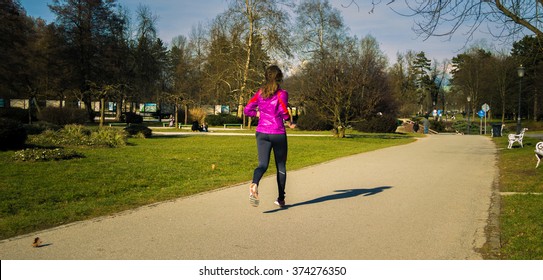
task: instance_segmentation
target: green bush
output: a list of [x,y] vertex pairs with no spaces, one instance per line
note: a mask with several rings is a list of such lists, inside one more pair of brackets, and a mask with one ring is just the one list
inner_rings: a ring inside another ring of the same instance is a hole
[[299,116],[297,120],[297,128],[301,129],[302,130],[325,131],[329,131],[329,130],[333,129],[333,124],[328,121],[321,118],[314,114],[309,113],[311,114],[304,114]]
[[47,107],[42,109],[37,118],[41,121],[47,122],[59,125],[76,124],[84,124],[88,119],[87,113],[84,109],[65,107],[61,108],[53,107]]
[[445,130],[445,126],[443,122],[441,121],[435,120],[431,120],[430,123],[430,128],[438,132],[444,132]]
[[75,146],[92,146],[92,144],[89,140],[90,132],[89,130],[88,133],[81,131],[78,134],[77,130],[70,129],[66,130],[64,128],[59,131],[47,130],[42,133],[38,135],[31,136],[28,142],[31,144],[44,147],[52,147]]
[[97,131],[93,131],[81,125],[67,125],[59,131],[48,130],[38,135],[34,136],[29,139],[30,143],[35,145],[49,147],[79,146],[100,147],[113,147],[124,146],[126,143],[126,133],[123,131],[108,127],[99,129]]
[[456,132],[462,133],[473,134],[479,134],[480,130],[478,123],[472,122],[471,121],[470,132],[468,133],[468,125],[467,121],[459,120],[461,121],[457,121],[452,125],[452,129]]
[[128,112],[121,116],[121,119],[122,121],[127,123],[128,124],[139,124],[143,123],[143,118],[142,116],[132,112]]
[[152,130],[146,126],[142,125],[140,125],[134,124],[136,125],[131,125],[125,128],[124,129],[125,132],[129,134],[127,135],[134,136],[135,136],[142,133],[145,138],[149,138],[152,137]]
[[18,149],[24,147],[26,141],[28,136],[26,131],[23,125],[18,121],[13,120],[9,119],[0,119],[0,150],[5,150]]
[[63,139],[65,144],[63,145],[74,146],[93,146],[93,144],[90,140],[91,130],[82,125],[72,124],[63,127],[59,132],[59,138]]
[[243,123],[242,119],[237,117],[238,116],[227,114],[221,114],[217,115],[208,115],[206,118],[206,122],[207,122],[209,126],[221,126],[225,124],[239,124]]
[[59,131],[62,127],[62,126],[46,122],[42,122],[40,121],[41,122],[37,122],[30,124],[25,124],[24,127],[27,132],[28,135],[37,135],[42,133],[47,130]]
[[398,120],[393,116],[382,115],[384,116],[377,116],[370,119],[359,122],[354,124],[353,127],[355,129],[362,132],[375,133],[394,133],[398,126]]
[[108,127],[103,127],[98,130],[91,133],[90,137],[90,141],[93,146],[105,146],[113,148],[118,147],[125,146],[127,139],[127,132]]
[[29,121],[29,116],[28,109],[16,108],[0,108],[0,118],[9,119],[18,121],[22,123],[28,123]]
[[58,148],[52,149],[36,148],[31,149],[27,149],[15,152],[14,157],[13,155],[13,160],[18,161],[40,161],[67,160],[75,158],[80,158],[84,157],[84,155],[74,150],[69,150]]

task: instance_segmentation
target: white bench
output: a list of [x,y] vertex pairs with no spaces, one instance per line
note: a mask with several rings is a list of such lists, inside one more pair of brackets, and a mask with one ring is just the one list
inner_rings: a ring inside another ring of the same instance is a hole
[[518,142],[523,148],[523,139],[525,131],[529,129],[526,128],[523,128],[520,133],[521,134],[509,134],[508,137],[508,143],[509,141],[508,149],[511,149],[513,144],[516,142]]
[[543,142],[538,142],[535,147],[535,155],[538,161],[537,160],[536,169],[539,166],[540,162],[543,157]]

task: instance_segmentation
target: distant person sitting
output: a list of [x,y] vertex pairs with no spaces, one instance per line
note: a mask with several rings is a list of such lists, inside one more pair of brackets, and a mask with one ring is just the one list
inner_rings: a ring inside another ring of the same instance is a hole
[[413,125],[413,131],[416,133],[418,133],[420,127],[419,126],[418,122],[416,120]]
[[208,132],[208,125],[205,123],[204,122],[201,128],[201,131],[204,132]]
[[191,130],[193,131],[191,132],[196,132],[201,131],[198,121],[194,121],[192,124]]
[[173,115],[171,115],[170,118],[169,127],[173,127],[174,125],[175,119]]

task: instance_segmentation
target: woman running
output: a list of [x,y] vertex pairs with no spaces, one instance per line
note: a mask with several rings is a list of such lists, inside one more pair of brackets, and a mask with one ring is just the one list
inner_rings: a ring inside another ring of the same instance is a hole
[[291,129],[297,126],[290,122],[290,115],[287,108],[288,100],[288,92],[280,88],[280,84],[283,78],[283,74],[278,66],[272,65],[267,68],[265,72],[265,84],[259,89],[248,103],[244,110],[245,115],[252,117],[258,117],[259,121],[256,130],[256,138],[258,154],[258,166],[254,171],[252,182],[250,186],[250,204],[255,207],[259,206],[258,186],[260,181],[267,169],[269,164],[271,151],[273,150],[276,164],[277,173],[278,196],[275,204],[281,207],[285,206],[286,163],[287,157],[287,138],[285,128],[285,122]]

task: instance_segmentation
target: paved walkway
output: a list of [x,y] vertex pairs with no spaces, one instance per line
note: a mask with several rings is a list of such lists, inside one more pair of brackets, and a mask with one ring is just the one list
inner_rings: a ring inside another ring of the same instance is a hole
[[[412,143],[348,157],[296,171],[289,171],[287,185],[287,208],[279,209],[273,204],[276,194],[274,176],[266,177],[261,183],[261,205],[257,209],[248,205],[248,183],[190,197],[144,207],[113,216],[81,222],[0,242],[0,259],[179,259],[183,260],[258,259],[353,259],[357,260],[378,259],[481,259],[478,249],[486,242],[485,229],[489,215],[493,182],[497,175],[495,164],[496,148],[487,136],[433,135]],[[34,249],[31,244],[35,235],[43,239],[46,246]]]

